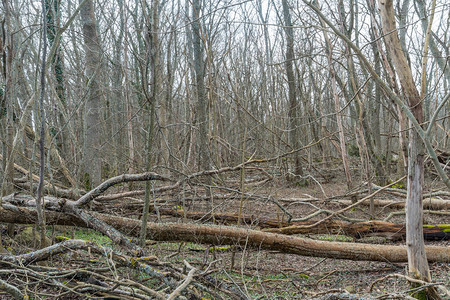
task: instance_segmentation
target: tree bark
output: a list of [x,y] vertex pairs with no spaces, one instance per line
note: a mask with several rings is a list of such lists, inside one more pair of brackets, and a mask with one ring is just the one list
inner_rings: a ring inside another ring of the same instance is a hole
[[[240,220],[242,224],[247,224],[257,226],[261,228],[266,232],[286,234],[341,234],[351,236],[357,238],[362,238],[366,236],[382,236],[392,240],[397,240],[404,239],[406,235],[406,228],[404,224],[400,224],[380,221],[376,221],[358,222],[354,223],[343,221],[328,220],[315,227],[308,227],[318,221],[296,221],[288,222],[275,219],[267,218],[251,215],[228,213],[211,213],[205,212],[185,211],[181,209],[159,208],[159,214],[181,218],[185,217],[189,219],[206,221],[213,218],[215,221],[222,222],[226,224],[236,224]],[[450,239],[450,233],[446,231],[447,225],[443,226],[435,225],[424,225],[424,240],[446,240]]]
[[[332,91],[334,100],[336,119],[337,124],[339,132],[340,151],[344,169],[346,180],[348,190],[351,190],[353,185],[349,167],[348,162],[348,157],[346,144],[345,140],[344,129],[342,122],[341,113],[340,101],[337,88],[336,77],[336,72],[333,65],[333,46],[331,42],[325,29],[325,25],[322,19],[320,19],[321,24],[323,29],[323,33],[326,43],[326,48],[327,56],[331,77]],[[318,7],[317,0],[314,4]]]
[[[155,135],[154,125],[155,111],[155,107],[159,97],[160,97],[160,85],[162,73],[160,63],[160,57],[159,38],[158,34],[159,28],[159,13],[158,8],[159,4],[159,0],[152,0],[151,32],[148,33],[151,47],[148,51],[150,54],[150,60],[152,79],[152,94],[149,105],[150,106],[149,113],[149,119],[146,150],[147,150],[146,156],[147,172],[151,170],[152,166],[153,156],[152,152]],[[142,223],[140,240],[140,244],[143,248],[145,244],[145,238],[147,230],[147,225],[152,189],[150,181],[146,181],[144,204],[142,218]]]
[[201,29],[201,0],[192,0],[192,15],[193,19],[192,24],[192,37],[194,58],[195,81],[197,94],[197,121],[199,129],[198,150],[198,166],[200,170],[206,170],[210,168],[209,140],[208,135],[208,128],[209,124],[208,117],[208,104],[205,86],[205,65],[204,58],[203,33]]
[[[399,224],[380,221],[372,221],[352,223],[341,221],[329,220],[320,224],[316,227],[310,228],[305,228],[317,221],[310,221],[294,222],[286,227],[265,229],[264,231],[268,232],[286,234],[342,234],[355,237],[356,238],[362,238],[366,236],[382,236],[392,240],[400,240],[405,238],[406,234],[406,226],[403,224]],[[447,240],[450,238],[450,234],[445,231],[446,227],[434,226],[430,227],[426,226],[423,229],[424,235],[424,239],[429,240]],[[277,224],[275,223],[269,223],[268,225]]]
[[[408,253],[408,267],[411,277],[419,279],[427,282],[431,282],[431,277],[424,245],[423,230],[423,215],[422,200],[424,172],[424,146],[417,131],[411,128],[409,138],[408,177],[406,208],[406,242]],[[380,0],[379,5],[386,44],[390,50],[393,62],[412,113],[419,124],[423,123],[423,117],[422,102],[420,96],[413,79],[412,73],[402,49],[396,28],[393,4],[393,0]]]
[[[289,118],[289,136],[290,144],[294,150],[299,149],[300,147],[300,142],[298,118],[298,106],[295,79],[293,68],[294,54],[294,35],[289,5],[287,0],[282,0],[284,23],[284,30],[286,38],[286,52],[285,65],[288,84],[289,106],[289,110],[288,114]],[[299,152],[294,152],[294,175],[303,176],[303,171],[300,154]],[[304,179],[300,178],[299,182],[303,185],[307,182]]]
[[45,216],[43,208],[43,192],[45,172],[45,119],[44,101],[46,97],[46,89],[45,70],[47,55],[47,23],[45,19],[47,15],[46,10],[45,1],[42,0],[42,41],[43,45],[42,54],[42,61],[40,79],[40,92],[39,103],[40,125],[39,150],[40,154],[39,177],[38,187],[36,193],[36,206],[38,219],[37,222],[37,228],[40,233],[40,247],[42,248],[46,247],[46,238],[45,234],[46,230],[45,223]]
[[80,13],[84,43],[86,67],[86,75],[89,81],[89,91],[85,106],[85,138],[84,177],[83,179],[88,187],[88,189],[101,183],[101,152],[99,148],[101,144],[101,128],[99,124],[101,113],[101,90],[99,76],[101,66],[102,54],[97,28],[94,10],[94,5],[92,0],[88,0],[82,7]]
[[[450,210],[450,201],[443,199],[428,199],[422,203],[424,209],[443,210]],[[403,201],[388,200],[382,199],[374,199],[373,206],[378,206],[385,207],[401,209],[405,208],[407,206],[407,202]],[[351,205],[352,201],[350,200],[335,200],[333,201],[346,206]],[[359,205],[368,205],[368,202],[364,202]]]
[[[60,46],[57,46],[56,52],[51,61],[53,68],[53,73],[56,84],[55,88],[57,97],[60,105],[55,105],[59,107],[64,110],[64,111],[60,110],[57,114],[60,130],[60,131],[56,138],[58,148],[66,159],[69,154],[69,146],[71,142],[67,131],[66,120],[64,116],[64,112],[67,107],[64,68],[62,52]],[[60,21],[61,13],[60,8],[61,4],[61,0],[45,0],[46,11],[47,35],[50,46],[52,46],[55,41],[56,33],[57,29],[60,25]],[[58,43],[60,43],[60,37]]]

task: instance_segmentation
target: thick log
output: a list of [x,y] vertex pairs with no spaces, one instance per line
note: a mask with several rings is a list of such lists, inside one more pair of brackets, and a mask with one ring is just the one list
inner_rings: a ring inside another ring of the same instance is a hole
[[[433,198],[431,199],[423,199],[423,209],[438,210],[450,210],[450,200]],[[396,208],[397,209],[405,208],[407,202],[403,201],[399,201],[379,199],[374,199],[373,202],[375,206],[382,207]],[[334,202],[347,206],[352,204],[352,200],[332,200]],[[369,205],[369,202],[364,202],[359,205]]]
[[[407,255],[405,246],[376,245],[357,243],[346,243],[318,241],[279,234],[270,233],[247,229],[224,226],[214,226],[187,224],[166,224],[148,223],[148,233],[147,238],[159,241],[183,241],[218,245],[229,244],[293,254],[307,256],[366,261],[407,262]],[[139,236],[141,221],[132,219],[93,213],[94,217],[130,236]],[[36,212],[28,208],[13,207],[5,204],[11,209],[0,208],[0,222],[11,223],[36,223]],[[46,211],[47,224],[70,225],[82,227],[87,227],[86,223],[75,216],[53,211]],[[430,262],[450,262],[450,247],[426,246],[427,257]]]
[[[405,239],[406,234],[405,225],[401,224],[379,221],[358,222],[354,223],[342,221],[328,220],[314,227],[307,227],[317,222],[315,221],[288,222],[267,218],[261,218],[256,215],[241,215],[241,222],[258,226],[265,229],[263,231],[275,233],[288,234],[342,234],[351,236],[357,238],[361,238],[367,236],[383,236],[393,240]],[[229,213],[208,213],[188,211],[185,212],[179,209],[159,208],[160,215],[168,215],[181,218],[185,217],[190,219],[201,220],[208,220],[214,217],[216,221],[227,223],[237,223],[238,218],[237,214]],[[423,231],[425,240],[446,240],[450,239],[450,232],[445,232],[447,227],[443,226],[436,226],[424,225]]]
[[[331,233],[336,234],[338,233],[360,238],[367,236],[383,236],[395,240],[404,239],[406,236],[406,228],[404,224],[391,223],[380,221],[372,221],[352,223],[341,221],[327,220],[326,222],[322,223],[315,227],[309,228],[308,226],[315,223],[315,221],[294,222],[290,226],[278,228],[270,228],[263,230],[267,232],[286,234],[318,234]],[[446,240],[450,239],[450,233],[445,231],[449,225],[424,225],[423,230],[425,240]]]

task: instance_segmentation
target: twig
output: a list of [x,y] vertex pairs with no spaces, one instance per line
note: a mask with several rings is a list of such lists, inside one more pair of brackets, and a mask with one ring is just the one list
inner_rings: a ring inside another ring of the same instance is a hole
[[310,267],[302,271],[303,272],[307,272],[313,269],[322,263],[326,260],[328,259],[326,258],[321,259],[318,263],[317,263]]
[[249,299],[249,297],[243,292],[241,288],[235,281],[226,271],[225,268],[223,271],[232,282],[237,288],[240,294],[246,298],[243,299]]
[[[384,219],[382,220],[385,222],[389,221],[391,219],[396,216],[400,215],[404,215],[405,213],[405,211],[395,211],[397,212],[392,212]],[[428,210],[424,210],[423,213],[433,214],[437,215],[450,216],[450,212],[442,211],[436,211]]]
[[334,271],[329,272],[318,280],[316,281],[315,285],[317,285],[322,281],[333,274],[337,272],[337,270],[332,270]]
[[[369,199],[374,197],[377,194],[387,188],[399,182],[405,178],[407,177],[403,175],[403,177],[392,183],[388,185],[387,185],[380,189],[365,197],[351,205],[348,206],[338,211],[334,212],[326,217],[320,220],[313,224],[309,225],[300,226],[296,226],[296,228],[303,228],[301,229],[311,228],[315,227],[321,224],[327,220],[348,210],[352,208],[357,206],[363,202]],[[290,227],[285,227],[288,228]]]
[[17,287],[14,286],[9,284],[6,282],[0,279],[0,290],[3,290],[15,298],[13,299],[24,299],[24,296]]
[[193,279],[195,273],[197,269],[193,267],[186,261],[184,261],[185,265],[189,268],[191,269],[188,274],[184,280],[182,284],[181,284],[168,296],[167,300],[173,300],[180,295],[181,292],[185,289],[186,289]]
[[369,287],[369,292],[373,292],[372,291],[375,285],[376,284],[389,278],[395,277],[402,278],[412,283],[415,283],[420,285],[421,286],[413,289],[407,291],[409,292],[407,293],[422,290],[428,287],[435,286],[439,288],[447,297],[450,296],[450,292],[441,284],[443,283],[432,283],[417,279],[404,275],[395,273],[394,274],[390,274],[378,279],[371,283]]

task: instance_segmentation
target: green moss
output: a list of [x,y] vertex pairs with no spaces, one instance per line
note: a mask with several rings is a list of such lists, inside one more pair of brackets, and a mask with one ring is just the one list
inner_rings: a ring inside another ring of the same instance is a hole
[[[94,230],[88,229],[79,229],[81,230],[76,230],[74,233],[74,239],[76,239],[88,241],[93,241],[100,245],[106,246],[110,246],[114,245],[110,238]],[[60,235],[54,238],[58,241],[70,240],[70,238]]]
[[335,241],[346,242],[350,242],[354,240],[350,237],[343,235],[329,235],[325,234],[323,235],[316,235],[316,239],[326,241]]
[[84,188],[87,192],[88,191],[92,188],[91,187],[90,177],[88,173],[84,173],[82,182],[83,182]]
[[309,181],[306,179],[300,179],[302,180],[298,180],[295,184],[296,184],[296,186],[303,188],[307,187],[308,185],[309,187]]
[[450,228],[450,224],[436,224],[438,225],[434,225],[445,230],[449,230]]
[[358,157],[360,157],[360,154],[358,146],[354,145],[355,144],[350,144],[348,147],[347,151],[348,151],[349,156]]
[[232,247],[230,246],[217,246],[206,248],[195,245],[194,247],[190,247],[189,250],[193,251],[197,251],[200,252],[209,250],[209,252],[224,252],[230,250],[231,250]]
[[438,224],[436,225],[423,225],[424,228],[433,228],[438,227],[438,228],[442,229],[442,231],[446,233],[450,232],[450,224]]
[[[404,190],[406,189],[406,185],[404,181],[401,181],[391,186],[390,188],[402,189]],[[397,180],[388,180],[389,185],[390,184],[396,181]]]
[[309,276],[305,274],[298,274],[298,276],[305,279],[309,279]]
[[422,300],[426,300],[428,299],[427,294],[425,290],[422,290],[416,293],[411,294],[411,296],[417,299]]
[[130,258],[131,262],[130,260],[130,264],[133,268],[134,267],[137,261],[137,259],[135,258]]

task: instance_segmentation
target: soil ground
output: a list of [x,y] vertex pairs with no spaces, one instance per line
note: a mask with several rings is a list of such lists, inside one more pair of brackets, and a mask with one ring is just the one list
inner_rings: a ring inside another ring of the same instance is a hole
[[[359,295],[369,294],[385,299],[394,299],[394,294],[406,292],[410,287],[403,278],[389,278],[376,283],[370,293],[370,286],[378,279],[393,273],[407,275],[407,264],[394,264],[387,262],[367,262],[307,257],[254,249],[224,247],[215,251],[207,251],[209,245],[189,243],[157,243],[149,246],[149,253],[156,255],[161,259],[182,267],[184,259],[197,268],[210,270],[213,277],[238,289],[250,299],[310,299],[319,294],[334,291]],[[272,181],[263,185],[247,185],[245,193],[270,196],[279,201],[296,218],[304,217],[315,211],[317,207],[332,210],[343,208],[334,199],[346,194],[347,189],[343,179],[336,175],[331,183],[319,183],[311,181],[309,187],[301,187],[281,181]],[[285,218],[280,209],[267,199],[247,199],[243,197],[243,213],[261,217]],[[104,206],[104,210],[114,209],[114,214],[139,217],[139,208],[133,210],[132,199],[120,199],[110,202]],[[371,243],[404,244],[404,241],[391,241],[381,237],[356,240],[350,237],[331,235],[309,235],[305,237],[316,239]],[[433,280],[450,289],[450,263],[434,263],[430,265]],[[215,199],[213,205],[215,212],[238,213],[241,202],[239,197],[225,199]],[[89,258],[85,256],[75,258],[73,255],[65,255],[54,259],[50,264],[79,267],[89,263]],[[179,195],[174,198],[173,194],[160,196],[157,203],[159,207],[178,208],[183,204]],[[211,201],[190,201],[185,201],[185,210],[209,212],[211,208]],[[370,219],[367,207],[359,207],[344,214],[350,219]],[[427,224],[450,224],[449,216],[426,214],[423,221]],[[110,246],[110,241],[101,237],[91,237],[96,234],[89,230],[73,230],[72,235],[77,238],[83,238],[84,233],[88,237]],[[150,222],[185,222],[206,223],[212,220],[191,221],[162,216],[159,221],[156,215],[152,213]],[[374,218],[381,220],[394,210],[388,207],[382,208],[377,207]],[[405,200],[404,197],[383,192],[377,195],[377,199]],[[426,191],[444,189],[433,180],[427,179]],[[450,241],[427,241],[426,244],[450,246]],[[145,283],[150,281],[145,276],[129,273],[130,277],[138,277],[138,281]],[[404,215],[399,215],[389,221],[393,222],[404,223]],[[235,188],[239,187],[238,181],[227,181],[226,186]],[[16,253],[27,250],[16,244]],[[243,224],[249,228],[258,228],[250,224]],[[61,233],[57,231],[49,234],[54,236]],[[9,299],[4,295],[0,295],[0,299]],[[200,187],[196,192],[203,194]],[[368,194],[360,193],[359,198]],[[204,300],[214,298],[205,296]],[[359,189],[365,189],[362,184]],[[321,216],[313,218],[319,220]],[[189,194],[194,197],[194,193]]]

